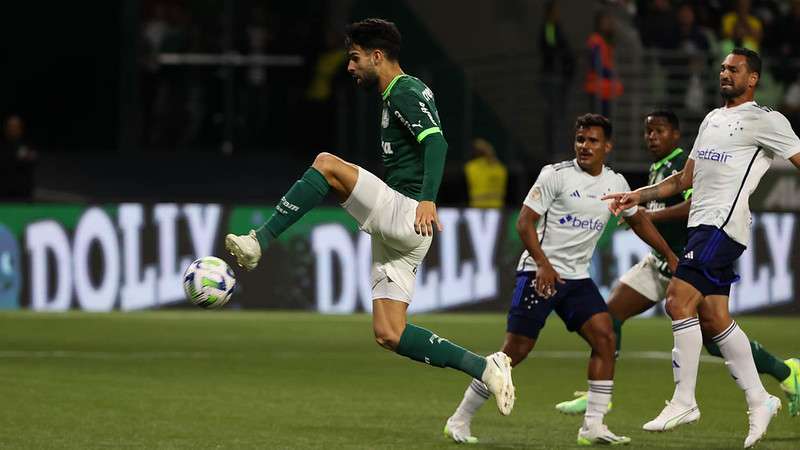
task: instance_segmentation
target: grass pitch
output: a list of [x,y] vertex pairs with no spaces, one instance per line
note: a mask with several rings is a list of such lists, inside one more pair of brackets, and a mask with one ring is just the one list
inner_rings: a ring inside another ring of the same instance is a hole
[[[369,316],[322,316],[308,313],[256,312],[157,311],[140,313],[86,314],[0,313],[0,449],[293,449],[382,448],[403,449],[456,448],[441,435],[444,422],[459,402],[469,379],[458,371],[428,367],[384,351],[373,343]],[[668,319],[631,320],[623,330],[623,354],[618,364],[614,396],[614,410],[606,418],[611,430],[632,437],[632,447],[714,449],[741,448],[748,428],[744,396],[719,360],[701,362],[697,396],[703,416],[699,424],[658,435],[641,432],[641,425],[659,412],[673,387],[669,356],[672,340]],[[585,390],[586,346],[578,336],[567,333],[557,317],[552,317],[532,357],[514,370],[518,399],[511,417],[499,417],[493,402],[486,404],[473,423],[473,433],[482,440],[477,448],[572,448],[582,418],[559,415],[553,407],[556,402],[570,398],[573,390]],[[417,316],[412,321],[484,355],[499,348],[506,323],[502,314],[441,314]],[[738,320],[745,332],[782,357],[797,356],[800,319],[742,318]],[[800,418],[789,418],[784,409],[774,421],[759,449],[800,449]],[[764,375],[766,389],[784,398],[775,380]]]

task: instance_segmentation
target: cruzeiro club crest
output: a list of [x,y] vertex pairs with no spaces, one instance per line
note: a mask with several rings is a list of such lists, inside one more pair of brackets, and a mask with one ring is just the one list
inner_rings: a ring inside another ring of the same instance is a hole
[[21,284],[21,276],[20,271],[21,267],[19,246],[16,237],[4,226],[0,223],[0,309],[7,308],[19,308],[19,296]]
[[384,105],[382,112],[381,127],[385,129],[386,128],[388,127],[389,123],[389,115],[388,108]]

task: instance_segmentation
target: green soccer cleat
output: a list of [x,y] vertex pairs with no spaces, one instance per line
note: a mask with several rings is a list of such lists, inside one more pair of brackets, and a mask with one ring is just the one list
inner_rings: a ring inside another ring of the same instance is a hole
[[[567,415],[577,415],[585,413],[587,405],[587,392],[583,391],[575,391],[574,393],[575,399],[558,403],[555,407],[560,412]],[[610,412],[614,403],[610,401],[608,408],[608,412]]]
[[791,370],[790,375],[784,380],[780,384],[781,389],[783,390],[788,400],[788,411],[791,417],[800,415],[800,359],[796,358],[791,358],[784,361],[784,362]]

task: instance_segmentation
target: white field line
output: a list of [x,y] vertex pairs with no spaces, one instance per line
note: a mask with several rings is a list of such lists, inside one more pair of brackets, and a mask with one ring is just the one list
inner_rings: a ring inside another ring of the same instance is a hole
[[[48,350],[40,351],[11,350],[7,351],[0,351],[0,359],[82,359],[105,360],[176,359],[200,359],[229,358],[236,355],[231,353],[193,352],[176,351],[132,352],[86,351]],[[535,358],[556,359],[588,359],[589,351],[534,351],[529,355]],[[621,359],[658,360],[671,360],[671,353],[662,351],[622,351],[620,357]],[[292,356],[306,358],[307,354],[299,352],[281,352],[267,356],[291,359]],[[724,359],[701,354],[701,362],[722,364]]]

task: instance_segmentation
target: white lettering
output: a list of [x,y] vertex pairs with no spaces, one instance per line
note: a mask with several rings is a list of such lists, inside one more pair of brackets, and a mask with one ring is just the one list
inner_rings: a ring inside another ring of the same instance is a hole
[[753,216],[753,222],[750,228],[750,245],[738,259],[738,267],[737,271],[741,278],[739,282],[732,285],[731,298],[731,312],[745,311],[768,303],[768,297],[769,269],[764,266],[759,266],[755,260],[755,255],[757,246],[757,242],[754,238],[754,230],[759,221],[757,217]]
[[177,238],[176,224],[179,211],[177,204],[157,204],[154,208],[153,216],[158,229],[159,259],[159,276],[157,284],[158,302],[162,304],[183,300],[184,296],[182,285],[182,276],[184,269],[192,262],[191,258],[186,257],[178,260],[177,251]]
[[221,215],[221,209],[220,205],[214,204],[185,204],[182,209],[187,221],[195,257],[201,257],[213,254],[219,224]]
[[[57,222],[49,220],[32,223],[26,229],[26,246],[30,256],[31,277],[30,275],[31,309],[38,311],[63,311],[69,309],[72,291],[72,278],[70,244],[66,233]],[[48,266],[48,251],[54,256],[56,271],[54,292],[51,297],[47,291],[49,275]]]
[[[311,233],[311,245],[315,255],[317,288],[316,297],[317,308],[320,313],[349,313],[354,310],[357,292],[356,271],[350,269],[355,267],[355,253],[350,235],[341,224],[326,224],[315,227]],[[334,298],[334,257],[340,262],[340,293],[338,298]]]
[[498,234],[501,215],[499,210],[466,209],[464,215],[467,223],[472,247],[475,254],[477,265],[477,271],[474,276],[473,299],[482,299],[498,296],[498,276],[493,260]]
[[460,215],[460,210],[452,208],[443,208],[438,211],[439,220],[444,230],[440,235],[440,255],[442,276],[440,294],[441,306],[445,307],[465,303],[472,300],[471,290],[474,273],[474,262],[468,261],[459,264],[458,226]]
[[[78,302],[82,309],[89,311],[109,311],[113,309],[119,289],[120,277],[120,264],[119,245],[113,223],[105,212],[101,208],[93,207],[85,211],[76,227],[73,254],[73,261],[75,290]],[[94,241],[96,241],[103,256],[101,281],[97,287],[93,285],[91,277],[90,250]]]
[[358,289],[361,300],[362,307],[365,312],[372,313],[372,288],[371,277],[372,255],[371,251],[372,247],[371,237],[368,233],[362,232],[357,233],[357,269]]
[[141,248],[140,235],[143,224],[143,208],[141,204],[127,203],[120,205],[118,212],[119,226],[122,232],[124,263],[124,274],[120,297],[120,306],[122,310],[129,310],[140,309],[155,306],[157,302],[156,297],[156,269],[152,264],[141,268]]
[[790,270],[792,265],[790,259],[795,227],[795,215],[788,214],[763,214],[760,219],[764,229],[771,259],[772,275],[770,285],[773,302],[793,301],[793,274]]

